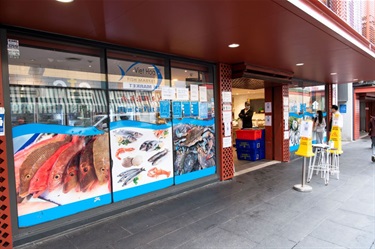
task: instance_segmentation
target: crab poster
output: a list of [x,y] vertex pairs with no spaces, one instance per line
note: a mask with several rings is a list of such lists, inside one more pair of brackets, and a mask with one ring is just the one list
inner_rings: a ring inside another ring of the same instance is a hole
[[110,127],[112,161],[113,195],[114,201],[119,201],[164,188],[173,185],[173,159],[172,136],[172,129],[170,123],[160,125],[128,120],[111,122]]
[[19,227],[31,226],[74,214],[89,209],[111,203],[111,198],[110,185],[111,187],[109,153],[108,146],[109,142],[107,133],[94,127],[72,127],[59,125],[39,124],[28,124],[20,126],[13,127],[14,164],[17,199],[18,219]]
[[175,184],[179,184],[217,173],[216,172],[215,149],[215,140],[214,119],[206,120],[201,120],[189,118],[185,118],[180,120],[173,120],[173,141],[174,151],[173,149],[174,157],[173,168],[175,176]]

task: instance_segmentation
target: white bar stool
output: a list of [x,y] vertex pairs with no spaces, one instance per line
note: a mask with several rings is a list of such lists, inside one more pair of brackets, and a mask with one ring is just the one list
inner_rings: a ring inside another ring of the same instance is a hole
[[339,151],[335,148],[331,148],[329,149],[330,159],[331,164],[330,162],[329,174],[332,175],[336,175],[337,180],[339,180],[340,166],[339,160],[340,156]]
[[314,157],[310,159],[309,165],[308,172],[307,182],[311,182],[312,177],[315,170],[317,175],[320,171],[321,173],[321,178],[325,178],[325,182],[326,186],[328,184],[329,176],[327,179],[327,175],[329,175],[329,166],[330,166],[329,159],[329,154],[328,152],[329,146],[325,144],[313,144],[314,153],[315,153]]

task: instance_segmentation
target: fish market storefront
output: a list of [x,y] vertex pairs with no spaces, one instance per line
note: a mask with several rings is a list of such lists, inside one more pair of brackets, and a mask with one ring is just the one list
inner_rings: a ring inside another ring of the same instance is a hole
[[2,64],[7,66],[3,74],[9,76],[9,82],[3,82],[5,123],[11,125],[5,129],[6,139],[12,158],[8,158],[9,172],[13,179],[9,179],[12,214],[13,236],[16,244],[32,240],[43,234],[56,232],[101,218],[129,206],[137,206],[136,197],[154,193],[153,198],[163,189],[171,195],[182,185],[201,181],[205,179],[217,180],[217,164],[215,126],[214,64],[137,51],[125,50],[121,48],[75,42],[64,42],[26,36],[22,34],[7,34],[7,49],[2,51]]

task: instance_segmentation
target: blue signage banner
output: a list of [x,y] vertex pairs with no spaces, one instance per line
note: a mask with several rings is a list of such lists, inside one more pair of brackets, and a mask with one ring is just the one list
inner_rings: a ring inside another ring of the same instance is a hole
[[168,100],[163,100],[165,101],[160,101],[160,118],[170,118],[170,101]]
[[182,105],[180,101],[175,101],[172,103],[173,117],[174,118],[182,118]]
[[191,115],[191,107],[190,102],[184,102],[182,103],[183,107],[183,116],[186,117],[190,117]]
[[345,104],[340,104],[339,109],[341,114],[342,113],[347,113],[347,105]]
[[191,102],[191,106],[192,114],[190,114],[194,117],[198,117],[199,115],[199,102],[195,101]]
[[3,113],[1,114],[0,115],[0,135],[4,135],[5,133],[4,129],[4,125],[5,121],[4,123],[5,117]]

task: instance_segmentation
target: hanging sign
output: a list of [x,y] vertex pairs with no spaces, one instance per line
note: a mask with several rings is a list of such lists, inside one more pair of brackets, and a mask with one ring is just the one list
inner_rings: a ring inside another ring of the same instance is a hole
[[201,103],[203,102],[199,103],[199,118],[203,119],[207,119],[208,117],[208,103],[206,102]]
[[173,113],[173,118],[182,118],[182,106],[180,101],[174,101],[172,105]]
[[160,118],[170,118],[170,101],[160,101]]
[[193,101],[198,101],[199,99],[198,85],[196,85],[192,84],[191,86],[190,84],[190,100]]
[[153,91],[155,87],[155,84],[151,84],[141,83],[143,84],[135,83],[129,83],[128,81],[123,83],[123,89],[130,90],[136,90],[149,91]]
[[7,42],[8,42],[7,46],[8,54],[10,58],[18,59],[20,57],[19,42],[18,40],[10,39],[8,39]]
[[199,97],[201,102],[207,102],[207,87],[205,86],[199,86]]
[[182,102],[183,108],[183,116],[186,117],[190,117],[191,115],[191,107],[190,102],[186,101],[188,102]]
[[174,100],[175,98],[175,88],[169,87],[162,87],[162,99],[165,100]]
[[4,107],[0,107],[0,136],[4,136],[5,134],[5,112]]
[[197,117],[199,114],[199,105],[198,107],[199,102],[193,101],[195,102],[191,102],[191,106],[192,110],[191,108],[192,112],[192,116]]
[[189,90],[186,88],[176,88],[176,99],[179,100],[189,100]]

